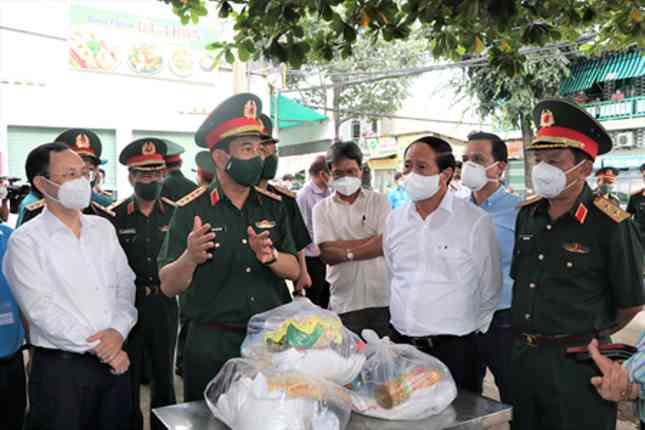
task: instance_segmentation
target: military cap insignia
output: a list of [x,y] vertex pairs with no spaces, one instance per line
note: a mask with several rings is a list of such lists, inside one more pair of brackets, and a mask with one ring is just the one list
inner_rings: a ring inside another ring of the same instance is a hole
[[540,123],[540,127],[550,127],[554,125],[555,123],[555,119],[553,114],[550,110],[546,109],[541,112]]
[[265,219],[258,222],[256,222],[256,227],[260,229],[270,229],[274,227],[275,227],[276,223]]
[[602,212],[614,221],[614,222],[619,223],[624,221],[630,218],[631,214],[623,210],[619,207],[609,200],[603,197],[597,196],[593,201],[594,205]]
[[80,149],[86,149],[90,147],[90,143],[89,139],[87,135],[83,133],[81,133],[76,136],[75,141],[75,146]]
[[257,116],[257,105],[255,101],[254,100],[250,100],[245,103],[244,108],[243,116],[248,119],[255,119]]
[[561,246],[567,251],[578,254],[588,254],[590,249],[586,246],[582,244],[578,243],[565,243]]
[[155,145],[151,142],[147,142],[142,145],[142,155],[152,155],[156,153],[156,149]]

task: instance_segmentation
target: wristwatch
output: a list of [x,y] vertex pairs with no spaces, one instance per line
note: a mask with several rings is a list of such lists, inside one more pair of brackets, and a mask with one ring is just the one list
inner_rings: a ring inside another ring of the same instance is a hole
[[272,255],[273,255],[272,259],[268,261],[263,263],[263,265],[268,266],[272,265],[273,264],[277,261],[278,256],[278,252],[276,248],[274,246],[272,250]]
[[346,257],[347,261],[353,261],[355,256],[354,257],[354,253],[349,249],[346,249]]

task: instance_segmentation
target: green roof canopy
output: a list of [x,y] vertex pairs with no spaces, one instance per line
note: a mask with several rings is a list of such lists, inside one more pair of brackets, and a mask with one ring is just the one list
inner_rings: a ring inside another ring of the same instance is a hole
[[328,120],[328,117],[316,111],[306,107],[294,100],[282,95],[278,95],[277,104],[275,95],[271,97],[271,105],[270,110],[271,114],[271,118],[274,124],[276,123],[276,106],[277,108],[277,116],[279,120],[279,128],[282,129],[303,125],[308,122],[316,122]]
[[579,92],[591,88],[595,83],[633,78],[643,76],[645,76],[645,57],[642,52],[636,51],[626,53],[613,55],[597,59],[584,61],[573,66],[570,77],[562,82],[560,88],[560,93],[563,95]]

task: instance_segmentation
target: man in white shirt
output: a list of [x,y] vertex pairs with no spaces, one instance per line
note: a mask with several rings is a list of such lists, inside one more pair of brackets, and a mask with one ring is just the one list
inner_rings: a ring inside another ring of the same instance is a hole
[[493,223],[487,214],[467,201],[456,197],[448,188],[456,164],[450,145],[441,139],[434,137],[425,137],[414,142],[406,149],[404,170],[407,191],[412,201],[395,210],[388,216],[383,237],[383,251],[391,277],[391,311],[394,342],[410,344],[442,361],[450,370],[458,387],[475,391],[478,383],[478,363],[473,359],[476,333],[487,332],[499,299],[501,285],[500,254]]
[[137,319],[137,312],[134,306],[134,275],[120,246],[114,228],[105,218],[80,214],[89,203],[91,194],[88,170],[79,156],[62,143],[40,145],[28,155],[26,163],[27,176],[32,186],[44,195],[47,207],[40,215],[14,232],[10,239],[4,261],[3,271],[29,324],[31,341],[34,351],[29,386],[30,411],[27,424],[30,429],[76,430],[95,429],[128,429],[133,410],[128,370],[129,358],[122,348],[124,341]]
[[337,142],[331,146],[327,154],[327,160],[330,165],[333,180],[328,184],[335,193],[321,201],[314,207],[313,216],[314,242],[320,249],[322,261],[328,265],[327,280],[330,285],[330,309],[338,313],[345,326],[360,335],[363,329],[369,328],[374,330],[381,336],[389,335],[389,283],[383,258],[382,237],[385,220],[390,209],[386,197],[382,194],[367,190],[361,188],[362,166],[362,154],[359,147],[353,142]]

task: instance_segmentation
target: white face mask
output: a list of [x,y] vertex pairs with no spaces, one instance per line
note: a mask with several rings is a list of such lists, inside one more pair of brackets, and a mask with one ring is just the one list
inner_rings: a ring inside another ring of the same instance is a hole
[[487,170],[497,165],[498,161],[489,166],[485,167],[471,161],[463,163],[462,172],[462,184],[471,190],[476,192],[481,190],[488,182],[498,182],[498,180],[488,178],[486,174]]
[[360,178],[349,176],[344,176],[344,177],[336,179],[331,180],[328,185],[331,189],[345,196],[351,196],[357,192],[361,186],[361,182]]
[[72,210],[81,210],[86,208],[90,204],[91,192],[91,186],[89,180],[84,177],[82,177],[66,182],[61,185],[57,184],[46,178],[47,182],[58,187],[57,198],[45,193],[50,198],[56,201],[66,208]]
[[406,184],[406,190],[411,200],[415,202],[429,199],[439,191],[440,187],[440,175],[424,176],[413,173],[408,174],[405,182]]
[[535,165],[532,171],[532,176],[533,186],[537,194],[548,199],[553,198],[559,195],[567,189],[575,184],[575,181],[568,185],[567,184],[567,174],[573,171],[583,164],[584,160],[565,172],[555,166],[542,162]]

